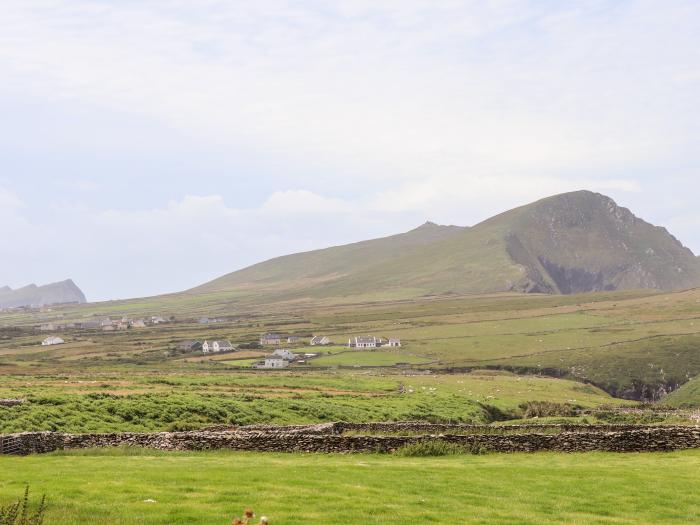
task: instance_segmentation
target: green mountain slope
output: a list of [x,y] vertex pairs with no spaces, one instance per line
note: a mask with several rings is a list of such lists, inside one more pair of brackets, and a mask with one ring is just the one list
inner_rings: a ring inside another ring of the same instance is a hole
[[353,244],[276,258],[227,275],[190,291],[190,293],[229,292],[239,296],[254,294],[262,302],[272,295],[279,299],[347,297],[412,297],[435,294],[517,291],[567,294],[593,291],[643,288],[671,290],[700,286],[700,260],[664,229],[643,221],[605,196],[587,191],[580,191],[554,196],[498,215],[471,228],[447,227],[430,223],[404,234]]

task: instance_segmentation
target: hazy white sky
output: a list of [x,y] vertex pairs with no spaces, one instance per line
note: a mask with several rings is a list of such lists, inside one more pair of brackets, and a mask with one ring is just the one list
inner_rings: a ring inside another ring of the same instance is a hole
[[4,0],[0,12],[0,284],[46,283],[72,277],[92,300],[146,295],[181,290],[268,257],[408,230],[427,220],[469,226],[497,212],[554,193],[584,188],[604,192],[646,219],[665,226],[697,253],[700,246],[700,1],[574,1],[362,0],[314,1],[114,0]]

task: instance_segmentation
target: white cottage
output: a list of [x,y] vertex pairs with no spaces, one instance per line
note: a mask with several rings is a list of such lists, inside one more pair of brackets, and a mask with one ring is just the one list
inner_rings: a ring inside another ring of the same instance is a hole
[[222,352],[234,350],[230,341],[205,341],[202,346],[203,353],[218,352]]
[[292,352],[288,349],[276,349],[271,355],[271,357],[279,357],[289,361],[293,361],[295,360],[297,356]]
[[349,347],[360,348],[375,348],[378,346],[379,342],[378,338],[371,336],[361,336],[359,337],[354,337],[349,339],[348,344]]
[[265,358],[262,368],[276,369],[277,368],[287,368],[289,365],[289,361],[279,356],[272,355]]
[[47,346],[61,344],[65,343],[65,342],[62,338],[55,336],[52,336],[48,337],[42,341],[42,346]]

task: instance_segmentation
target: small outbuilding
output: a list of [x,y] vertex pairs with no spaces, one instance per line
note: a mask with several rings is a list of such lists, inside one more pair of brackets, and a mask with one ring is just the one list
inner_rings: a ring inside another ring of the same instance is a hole
[[64,344],[65,342],[62,338],[55,336],[52,336],[48,337],[42,341],[42,346],[48,346],[60,344]]

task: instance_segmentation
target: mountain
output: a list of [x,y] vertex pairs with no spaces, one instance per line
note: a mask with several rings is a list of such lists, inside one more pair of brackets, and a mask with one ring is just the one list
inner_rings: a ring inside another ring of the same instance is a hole
[[86,299],[83,293],[72,280],[69,279],[64,281],[40,286],[33,284],[14,290],[7,286],[0,288],[0,308],[28,306],[35,307],[54,304],[67,303],[85,303]]
[[195,293],[227,292],[238,298],[254,296],[259,303],[275,298],[281,300],[336,297],[383,298],[416,297],[420,295],[509,291],[566,294],[606,290],[641,289],[675,290],[700,286],[700,259],[663,228],[652,225],[638,218],[606,196],[588,191],[579,191],[554,196],[505,212],[470,228],[437,225],[429,223],[406,233],[379,239],[276,258],[227,275],[189,291]]

